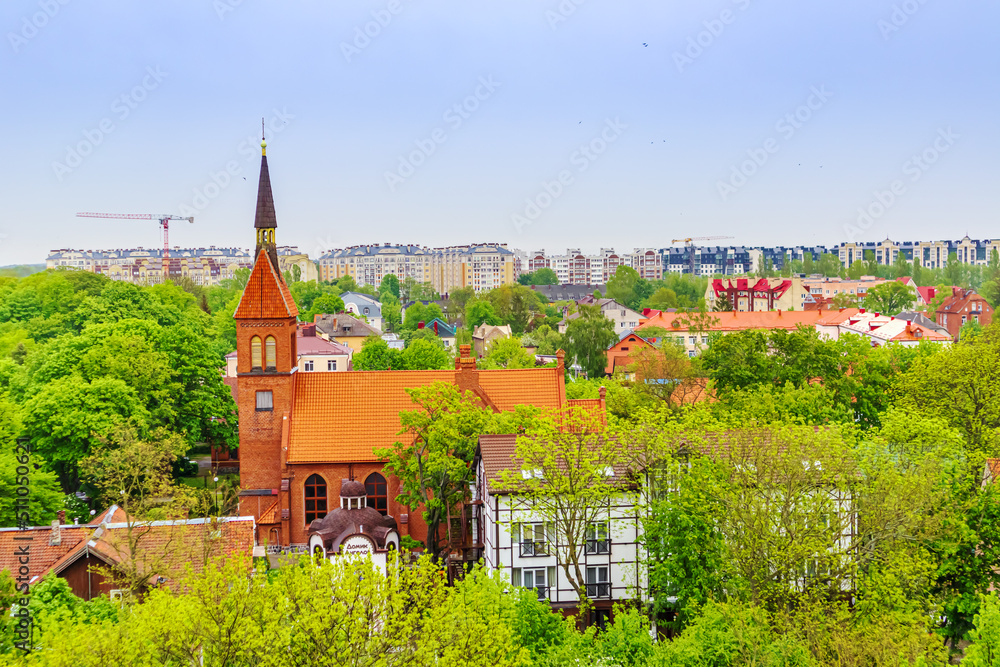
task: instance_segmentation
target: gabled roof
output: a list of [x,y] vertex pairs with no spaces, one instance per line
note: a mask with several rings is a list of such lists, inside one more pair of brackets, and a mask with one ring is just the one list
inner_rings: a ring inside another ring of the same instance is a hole
[[[390,447],[397,441],[408,443],[413,439],[407,434],[400,435],[399,412],[417,409],[405,389],[443,382],[459,385],[459,374],[470,371],[449,369],[421,371],[354,371],[347,373],[302,373],[294,375],[296,385],[290,423],[287,459],[289,463],[330,462],[365,462],[377,460],[373,453],[373,448]],[[531,405],[542,408],[560,408],[564,403],[563,370],[558,368],[472,370],[478,376],[478,389],[497,410],[511,411],[518,405]]]
[[234,316],[235,319],[284,319],[297,317],[299,312],[292,296],[279,271],[273,266],[266,250],[262,248],[258,256]]
[[423,328],[430,330],[437,336],[440,338],[448,338],[455,337],[457,332],[457,326],[448,324],[439,318],[435,318],[430,321],[425,323]]
[[336,338],[381,336],[383,332],[348,313],[338,313],[315,315],[314,322],[318,330],[327,335]]
[[[811,311],[764,311],[742,312],[727,311],[706,313],[716,321],[709,327],[708,331],[738,331],[750,329],[762,329],[766,330],[781,329],[792,330],[801,325],[810,326],[834,326],[843,322],[859,312],[855,307],[835,310]],[[655,327],[687,333],[688,327],[686,323],[675,328],[671,325],[680,317],[682,322],[686,322],[686,316],[682,313],[661,312],[647,320],[636,329],[636,333],[642,335],[644,329]]]

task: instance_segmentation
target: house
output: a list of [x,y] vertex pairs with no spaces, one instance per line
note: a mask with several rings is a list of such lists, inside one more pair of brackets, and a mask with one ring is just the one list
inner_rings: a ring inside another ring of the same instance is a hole
[[[615,333],[620,337],[627,331],[636,329],[645,319],[642,314],[629,308],[613,299],[601,298],[591,305],[598,305],[603,315],[614,323]],[[567,315],[558,325],[559,334],[565,334],[570,321],[579,317],[579,312]]]
[[650,342],[632,331],[627,331],[620,340],[608,349],[608,363],[605,371],[609,376],[620,372],[629,380],[633,379],[634,373],[630,371],[630,353],[640,349],[653,349],[654,347]]
[[789,278],[760,278],[756,280],[745,278],[714,279],[706,289],[705,297],[708,308],[713,309],[720,300],[726,300],[731,310],[735,310],[743,312],[780,309],[785,310],[803,310],[809,298],[809,289],[801,276],[793,276]]
[[457,325],[450,325],[439,318],[435,318],[429,322],[419,322],[417,328],[419,330],[428,330],[433,332],[436,337],[440,339],[446,349],[450,350],[455,348],[457,337]]
[[[709,344],[711,334],[723,334],[752,329],[774,330],[781,329],[792,331],[801,326],[813,327],[823,335],[831,337],[838,332],[836,327],[861,311],[852,307],[833,310],[813,310],[786,312],[781,310],[745,312],[731,311],[705,313],[704,315],[662,311],[648,318],[635,332],[642,338],[648,329],[658,329],[675,332],[676,342],[682,346],[690,357],[694,357]],[[669,332],[665,337],[670,338]]]
[[891,342],[907,347],[913,347],[925,342],[948,344],[952,342],[950,335],[943,333],[935,326],[925,326],[906,319],[873,313],[861,308],[861,312],[836,326],[837,331],[831,336],[835,339],[844,334],[862,335],[870,339],[872,346],[881,347]]
[[915,310],[899,312],[895,317],[900,320],[909,320],[914,324],[947,336],[949,335],[949,331],[932,320],[923,313]]
[[606,292],[606,285],[593,285],[564,284],[560,285],[540,285],[530,286],[531,289],[544,296],[549,302],[564,301],[571,301],[575,302],[586,297],[591,296],[596,292],[603,294]]
[[[297,338],[296,345],[298,357],[297,367],[300,372],[341,372],[351,370],[351,361],[354,351],[345,344],[330,341],[321,336],[317,336],[316,324],[306,323],[298,326],[296,334]],[[237,352],[233,351],[226,356],[227,372],[227,378],[235,378],[237,374],[238,361]]]
[[346,292],[340,295],[345,305],[345,310],[377,329],[383,329],[383,324],[381,310],[381,303],[373,297],[367,294],[356,292]]
[[65,524],[65,511],[59,511],[60,518],[48,526],[21,528],[0,528],[0,571],[16,572],[26,564],[19,562],[18,547],[26,547],[29,551],[27,582],[30,586],[49,573],[65,579],[76,596],[88,601],[103,594],[113,598],[122,593],[99,569],[123,565],[148,575],[149,586],[168,585],[190,565],[194,574],[200,573],[209,558],[240,554],[247,557],[255,555],[255,527],[253,517],[249,516],[143,522],[132,520],[117,506],[113,506],[87,524]]
[[949,332],[955,342],[959,340],[961,328],[968,322],[976,322],[985,327],[991,324],[993,309],[985,299],[973,290],[967,290],[957,287],[952,287],[952,294],[939,305],[936,311],[936,321]]
[[314,320],[316,330],[331,339],[348,347],[354,352],[360,351],[365,340],[370,337],[379,337],[383,335],[382,331],[366,323],[360,319],[352,315],[344,313],[336,314],[316,314]]
[[496,325],[481,324],[472,333],[474,355],[478,358],[482,358],[487,354],[494,341],[505,338],[510,338],[513,334],[512,330],[510,325]]
[[[556,609],[569,615],[578,612],[579,597],[558,565],[554,549],[574,548],[570,545],[560,544],[553,524],[540,518],[530,503],[521,499],[502,484],[503,471],[524,472],[516,455],[517,434],[480,436],[478,453],[473,464],[476,470],[476,480],[469,508],[470,539],[472,544],[481,545],[481,557],[487,568],[506,571],[513,585],[534,589]],[[611,471],[612,483],[622,485],[623,491],[587,530],[588,538],[585,544],[577,545],[582,572],[586,580],[586,593],[593,606],[590,621],[601,626],[612,618],[614,604],[648,598],[645,570],[641,567],[640,514],[637,504],[627,491],[633,484],[625,470],[616,468]]]
[[[481,404],[495,411],[512,411],[521,405],[558,409],[575,403],[566,399],[564,354],[560,352],[553,368],[479,370],[469,345],[460,346],[454,369],[421,371],[356,371],[348,373],[310,373],[298,371],[296,325],[298,309],[272,255],[277,225],[266,156],[262,156],[255,227],[257,239],[256,260],[235,315],[237,338],[237,404],[239,412],[240,470],[240,514],[255,517],[258,541],[284,549],[306,549],[314,521],[325,518],[338,498],[346,498],[343,479],[365,485],[365,505],[396,521],[401,541],[405,535],[424,541],[427,529],[419,511],[413,512],[398,500],[401,481],[384,471],[384,461],[375,451],[411,443],[414,436],[401,431],[400,412],[416,408],[406,390],[443,382],[472,393]],[[346,325],[375,331],[349,314],[317,316],[317,332],[328,330],[339,343],[363,336],[344,336]]]

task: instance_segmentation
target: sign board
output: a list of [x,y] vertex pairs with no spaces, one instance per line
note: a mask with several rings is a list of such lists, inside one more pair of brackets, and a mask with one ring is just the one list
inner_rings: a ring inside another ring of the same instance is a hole
[[340,549],[341,554],[349,556],[369,556],[375,552],[375,544],[368,536],[361,534],[356,534],[345,539],[342,543]]

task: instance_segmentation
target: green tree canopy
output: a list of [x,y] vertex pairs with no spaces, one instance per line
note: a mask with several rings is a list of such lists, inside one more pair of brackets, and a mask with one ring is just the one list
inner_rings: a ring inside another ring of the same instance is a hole
[[566,351],[570,358],[582,367],[590,378],[597,378],[604,374],[607,363],[607,349],[618,340],[612,321],[604,317],[599,307],[595,306],[580,306],[578,317],[569,320],[565,334]]

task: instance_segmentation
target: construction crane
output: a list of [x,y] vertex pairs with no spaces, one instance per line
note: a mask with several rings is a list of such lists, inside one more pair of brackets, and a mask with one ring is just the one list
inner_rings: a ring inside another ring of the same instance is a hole
[[169,222],[172,220],[186,220],[190,223],[194,222],[194,216],[187,217],[177,216],[166,214],[127,214],[107,213],[79,212],[76,217],[83,217],[111,219],[152,220],[157,220],[162,229],[163,243],[163,255],[162,255],[164,275],[165,279],[169,277]]
[[735,238],[731,236],[706,236],[704,237],[691,237],[680,239],[674,239],[670,242],[673,244],[680,243],[685,243],[688,249],[689,255],[689,266],[691,275],[695,275],[695,255],[693,241],[706,241],[725,240]]

